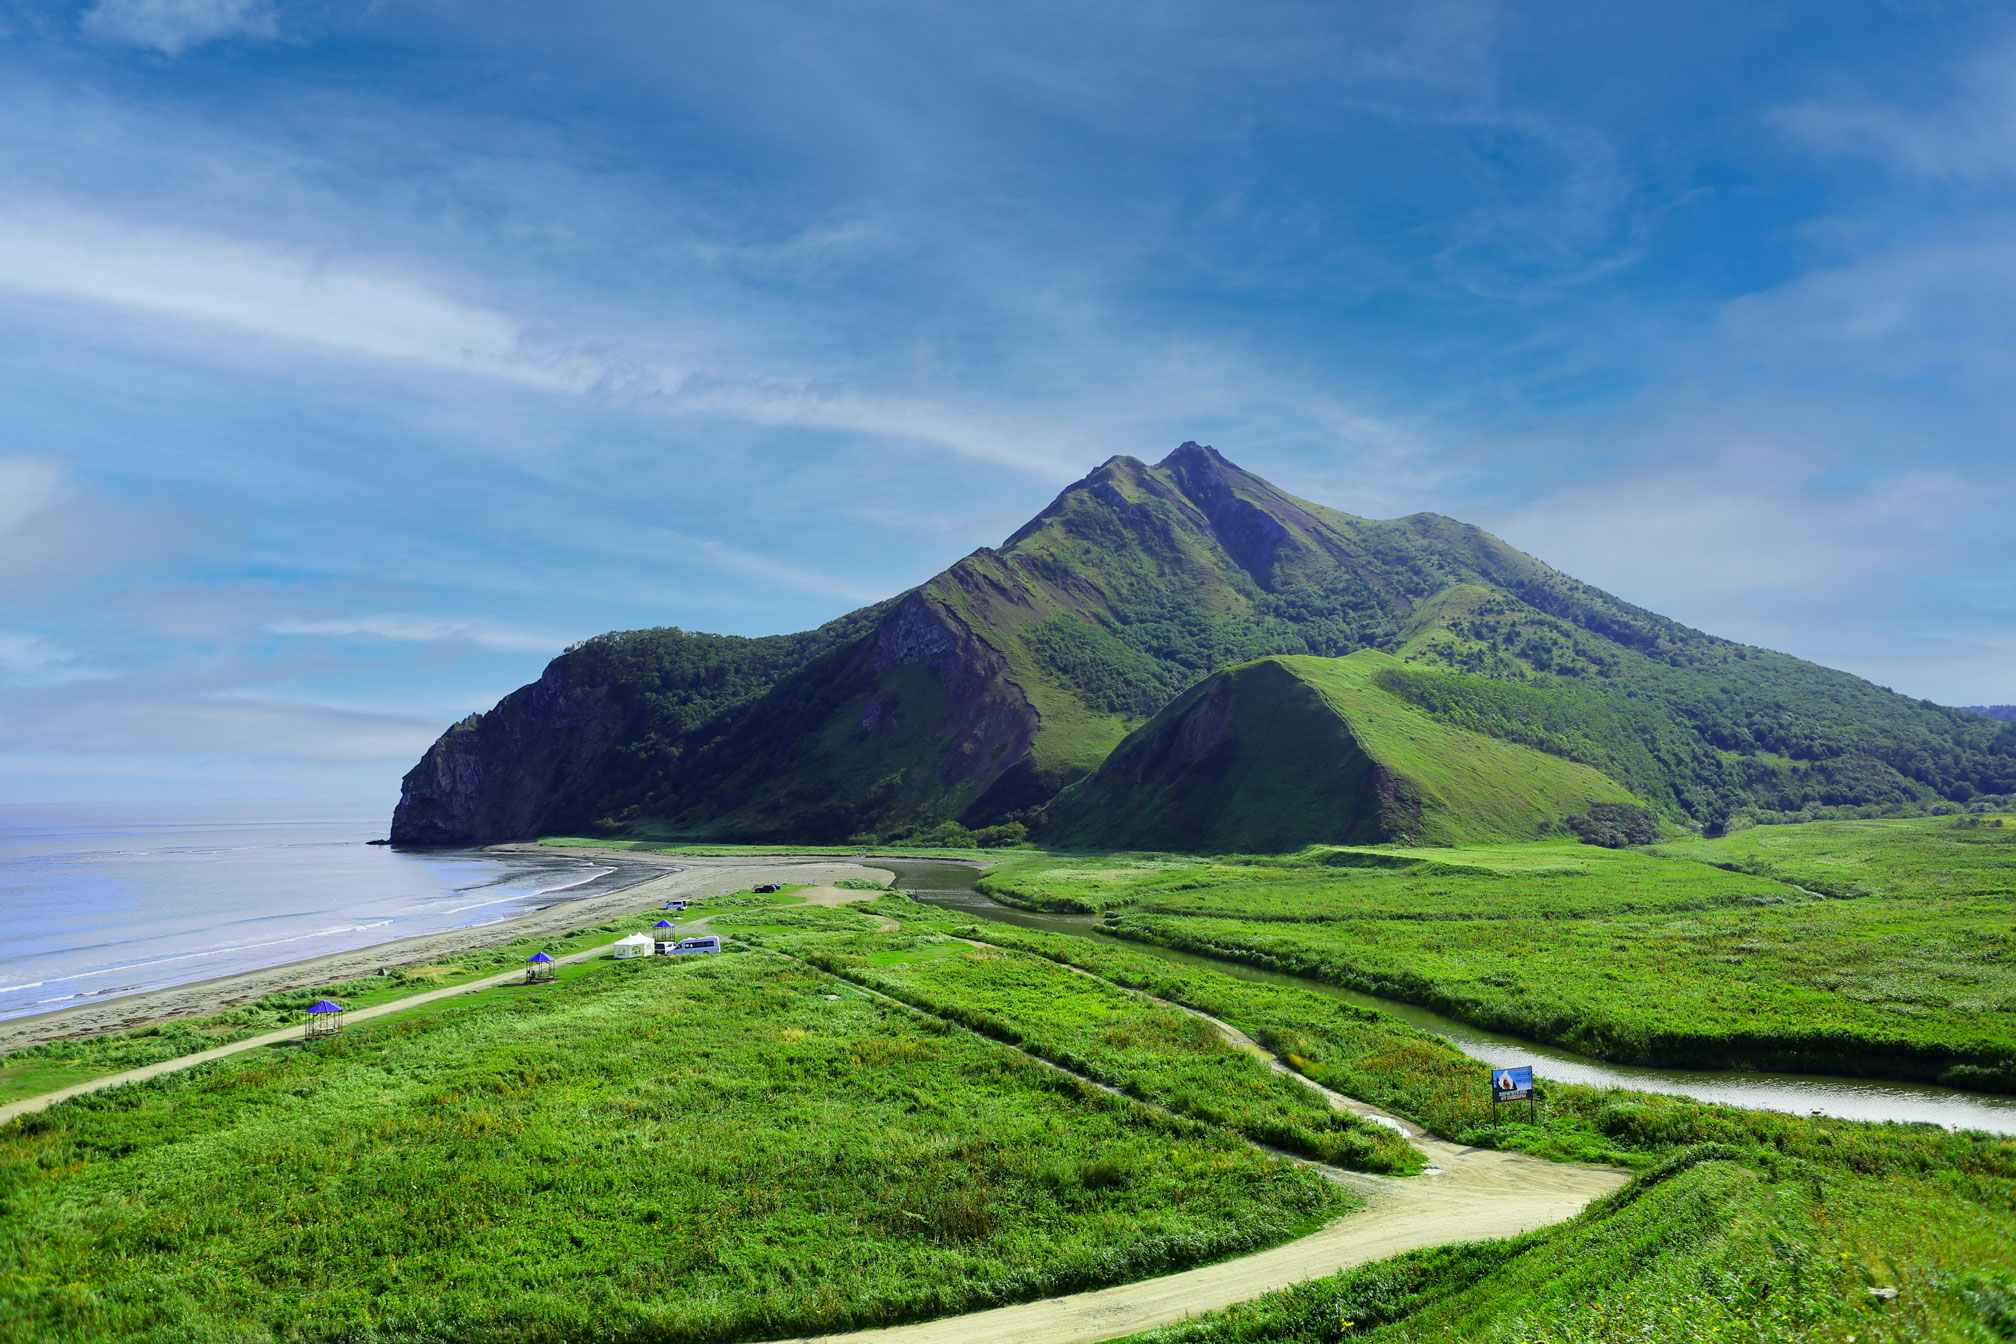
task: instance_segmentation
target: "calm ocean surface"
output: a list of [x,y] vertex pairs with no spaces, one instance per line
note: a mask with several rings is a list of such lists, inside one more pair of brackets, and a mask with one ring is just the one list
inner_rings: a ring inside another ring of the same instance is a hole
[[557,855],[500,855],[471,850],[397,851],[365,843],[386,833],[388,819],[355,806],[227,804],[0,805],[0,1020],[214,977],[412,936],[504,920],[541,904],[609,891],[655,871]]

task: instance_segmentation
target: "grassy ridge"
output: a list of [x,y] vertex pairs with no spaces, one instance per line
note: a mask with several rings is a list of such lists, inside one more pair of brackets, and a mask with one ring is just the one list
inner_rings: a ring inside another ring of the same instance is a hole
[[1784,1068],[1928,1078],[2016,1091],[2016,973],[2005,901],[1947,907],[1934,919],[1881,902],[1853,906],[1815,901],[1739,912],[1578,919],[1350,920],[1260,924],[1239,920],[1123,915],[1114,931],[1180,949],[1267,966],[1425,1005],[1488,1028],[1509,1031],[1606,1059],[1673,1066]]
[[1466,1020],[1625,1062],[1790,1068],[1928,1078],[1987,1090],[2016,1091],[2016,933],[2007,916],[2016,876],[2015,830],[1957,829],[1945,819],[1915,821],[1835,823],[1802,838],[1794,826],[1661,847],[1703,862],[1559,845],[1420,851],[1316,850],[1281,859],[1209,863],[1164,858],[1020,859],[984,880],[991,893],[1033,905],[1109,911],[1112,933],[1267,966],[1433,1007]]
[[1425,851],[1316,847],[1296,855],[1210,861],[1178,856],[1016,856],[979,879],[980,889],[1015,904],[1092,913],[1106,911],[1232,917],[1265,922],[1319,922],[1336,919],[1500,919],[1519,916],[1569,919],[1595,914],[1674,912],[1779,905],[1810,900],[1775,877],[1665,861],[1641,853],[1556,842]]
[[1006,1040],[1076,1072],[1201,1122],[1224,1126],[1255,1141],[1350,1169],[1397,1173],[1419,1166],[1413,1152],[1391,1132],[1331,1109],[1321,1097],[1224,1040],[1211,1025],[1185,1012],[1149,1003],[1047,959],[992,947],[976,949],[936,935],[923,935],[898,954],[884,938],[819,938],[782,941],[779,945],[847,977],[998,1039]]
[[0,1337],[40,1341],[725,1339],[866,1325],[1139,1277],[1285,1238],[1338,1204],[1333,1187],[1224,1135],[1089,1092],[998,1047],[846,991],[819,974],[757,953],[692,962],[595,962],[549,989],[499,989],[353,1030],[329,1045],[264,1054],[69,1102],[0,1130]]
[[1590,767],[1444,723],[1381,687],[1380,676],[1402,664],[1389,655],[1367,649],[1344,658],[1276,657],[1222,671],[1200,683],[1120,744],[1095,774],[1058,797],[1038,832],[1049,843],[1145,849],[1260,852],[1315,842],[1342,844],[1400,841],[1436,845],[1537,838],[1564,818],[1601,802],[1630,803],[1628,791]]

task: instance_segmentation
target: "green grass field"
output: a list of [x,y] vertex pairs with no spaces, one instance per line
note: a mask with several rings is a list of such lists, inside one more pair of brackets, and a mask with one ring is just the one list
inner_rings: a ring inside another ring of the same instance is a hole
[[[1389,1344],[1458,1340],[1492,1344],[1613,1344],[1617,1341],[1904,1344],[2006,1340],[2016,1333],[2016,1275],[2010,1268],[2006,1179],[1973,1177],[1930,1179],[1779,1157],[1723,1145],[1706,1145],[1683,1153],[1567,1226],[1502,1241],[1461,1244],[1409,1254],[1279,1292],[1179,1325],[1131,1338],[1131,1344],[1328,1344],[1341,1339]],[[1916,1229],[1907,1249],[1898,1229]]]
[[352,1030],[332,1044],[267,1052],[66,1103],[0,1130],[0,1338],[41,1341],[726,1339],[873,1324],[1133,1278],[1285,1239],[1341,1206],[1335,1187],[1214,1127],[1186,1123],[1083,1087],[986,1040],[874,1000],[789,961],[758,952],[701,961],[590,962],[550,989],[495,989]]
[[[1387,1132],[1335,1121],[1310,1093],[1144,993],[1224,1019],[1314,1080],[1407,1117],[1458,1143],[1634,1168],[1639,1179],[1572,1222],[1510,1241],[1439,1247],[1313,1282],[1143,1338],[1142,1344],[1331,1341],[1983,1341],[2016,1339],[2016,1139],[1738,1110],[1662,1095],[1548,1083],[1537,1116],[1491,1116],[1477,1064],[1441,1039],[1305,988],[1245,981],[1106,941],[985,924],[890,893],[849,908],[800,907],[792,893],[723,898],[711,920],[755,949],[711,959],[584,962],[550,988],[491,988],[352,1028],[334,1043],[269,1050],[68,1102],[0,1129],[0,1341],[731,1340],[867,1326],[1139,1278],[1289,1238],[1347,1206],[1334,1186],[1254,1148],[1255,1138],[1375,1171],[1413,1165]],[[1381,941],[1398,931],[1521,928],[1558,941],[1612,923],[1856,911],[1915,901],[1920,925],[1992,894],[1997,865],[1940,865],[1947,839],[1929,825],[1780,840],[1764,860],[1705,841],[1710,861],[1816,865],[1866,847],[1861,881],[1890,873],[1884,893],[1846,901],[1791,892],[1778,877],[1667,857],[1546,845],[1443,852],[1321,849],[1253,862],[1027,856],[998,875],[1029,898],[1096,906],[1122,918],[1276,933],[1314,930],[1325,887],[1360,893]],[[1257,918],[1140,912],[1205,902],[1233,882]],[[1149,1101],[1114,1098],[1025,1059],[1004,1041]],[[1499,893],[1514,913],[1500,918],[1465,906],[1464,889]],[[523,960],[513,946],[450,974]],[[1607,913],[1603,892],[1639,902],[1626,917]]]
[[[658,912],[652,910],[557,935],[519,938],[412,966],[391,967],[389,975],[365,977],[274,994],[234,1008],[124,1031],[34,1045],[0,1056],[0,1103],[41,1094],[83,1081],[171,1059],[305,1022],[303,1009],[319,999],[332,998],[348,1008],[365,1008],[479,979],[519,966],[533,952],[543,950],[556,957],[582,951],[633,932],[648,931]],[[773,894],[747,890],[709,898],[683,918],[690,920],[710,910],[732,911],[731,921],[749,909],[797,905],[803,884],[792,884]]]
[[[1138,1344],[1311,1344],[1342,1339],[1584,1343],[1619,1341],[1847,1341],[2008,1340],[2016,1329],[2016,1139],[1750,1111],[1625,1090],[1546,1084],[1540,1122],[1494,1121],[1481,1094],[1479,1066],[1445,1041],[1304,989],[1242,981],[1092,940],[991,924],[960,931],[1062,961],[1228,1020],[1327,1085],[1408,1116],[1461,1143],[1638,1168],[1640,1179],[1569,1224],[1508,1241],[1457,1245],[1396,1257],[1138,1338]],[[958,928],[942,911],[918,917]]]
[[778,946],[851,979],[1182,1115],[1233,1130],[1253,1140],[1348,1169],[1390,1172],[1412,1170],[1420,1164],[1412,1151],[1391,1132],[1331,1109],[1321,1097],[1224,1040],[1213,1026],[1190,1014],[1148,1002],[1046,958],[991,946],[975,948],[935,934],[903,936],[899,953],[886,936],[810,937],[778,941]]
[[363,1008],[493,975],[520,964],[538,949],[559,956],[585,949],[649,924],[636,918],[609,922],[551,937],[524,938],[447,957],[428,964],[394,969],[392,975],[366,977],[266,996],[235,1008],[114,1033],[44,1043],[0,1055],[0,1103],[40,1094],[83,1081],[171,1059],[305,1022],[303,1009],[320,999],[331,998],[350,1008]]
[[1115,934],[1283,970],[1432,1007],[1468,1021],[1615,1060],[1658,1064],[1779,1068],[1931,1078],[1985,1090],[2016,1091],[2016,828],[1959,829],[1943,818],[1756,828],[1714,841],[1673,842],[1643,853],[1561,843],[1440,849],[1317,847],[1288,857],[1205,861],[1158,856],[1020,857],[983,879],[983,888],[1005,900],[1044,908],[1106,911]]

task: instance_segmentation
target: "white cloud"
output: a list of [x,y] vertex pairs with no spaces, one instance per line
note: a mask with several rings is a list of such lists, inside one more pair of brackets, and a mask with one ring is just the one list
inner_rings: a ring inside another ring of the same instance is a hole
[[1920,177],[1936,179],[1975,179],[2005,176],[2016,171],[2016,63],[2016,45],[2005,43],[1976,56],[1955,71],[1950,97],[1929,106],[1909,107],[1858,98],[1808,101],[1779,110],[1774,117],[1781,130],[1823,152],[1879,159]]
[[271,0],[101,0],[83,16],[83,27],[97,36],[153,48],[171,57],[205,43],[231,37],[270,41],[280,34]]
[[41,455],[0,456],[0,601],[46,604],[61,601],[76,587],[119,568],[158,564],[171,555],[189,548],[200,536],[218,537],[227,530],[219,519],[200,521],[167,504],[109,497],[79,480],[64,462]]
[[61,687],[19,692],[0,703],[0,730],[9,751],[123,755],[197,754],[328,762],[408,762],[418,758],[443,727],[435,719],[347,709],[302,700],[234,695],[101,695],[84,688]]
[[302,343],[364,358],[486,375],[553,390],[579,390],[597,375],[530,348],[523,325],[496,311],[460,302],[430,285],[385,267],[223,236],[156,229],[77,212],[19,207],[0,215],[0,288],[115,307]]
[[1812,599],[1841,592],[1843,585],[1927,560],[1926,552],[1979,494],[1977,487],[1954,474],[1934,469],[1902,469],[1853,490],[1828,489],[1820,471],[1800,468],[1776,443],[1735,440],[1707,458],[1663,465],[1568,491],[1508,514],[1492,528],[1510,543],[1577,577],[1671,615],[1703,610],[1746,594],[1769,593]]
[[266,625],[268,633],[285,636],[399,643],[452,644],[507,651],[556,653],[577,637],[505,626],[479,621],[451,618],[390,614],[376,614],[328,618],[282,618]]
[[43,635],[31,632],[0,631],[0,683],[15,686],[53,686],[106,679],[114,674],[91,664],[74,651]]
[[2003,374],[2013,362],[2006,335],[2010,304],[2016,301],[2016,244],[1997,242],[1932,242],[1863,258],[1843,266],[1811,273],[1778,288],[1732,302],[1722,311],[1723,330],[1753,351],[1804,364],[1848,361],[1883,379],[1914,375],[1930,361]]

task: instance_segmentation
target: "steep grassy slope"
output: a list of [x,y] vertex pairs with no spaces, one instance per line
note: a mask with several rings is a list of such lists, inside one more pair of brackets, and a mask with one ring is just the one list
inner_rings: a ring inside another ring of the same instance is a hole
[[1053,843],[1150,850],[1268,852],[1313,842],[1347,844],[1411,841],[1441,845],[1538,837],[1552,824],[1597,802],[1631,802],[1626,790],[1591,768],[1445,724],[1382,688],[1379,676],[1401,665],[1391,655],[1363,650],[1345,658],[1275,657],[1229,669],[1204,680],[1121,744],[1090,778],[1064,792],[1047,812],[1041,835]]
[[1475,528],[1429,513],[1384,522],[1357,518],[1291,497],[1206,448],[1187,443],[1156,466],[1117,456],[1071,487],[998,549],[983,548],[915,590],[804,635],[740,641],[668,630],[605,637],[568,652],[536,683],[449,731],[406,779],[393,838],[432,843],[498,840],[560,830],[717,840],[839,841],[862,831],[887,836],[952,817],[973,825],[1032,815],[1180,694],[1218,669],[1273,655],[1339,656],[1375,648],[1403,660],[1383,673],[1382,687],[1443,721],[1598,768],[1675,817],[1963,798],[2016,791],[2016,726],[1898,696],[1849,676],[1707,636],[1566,577]]

